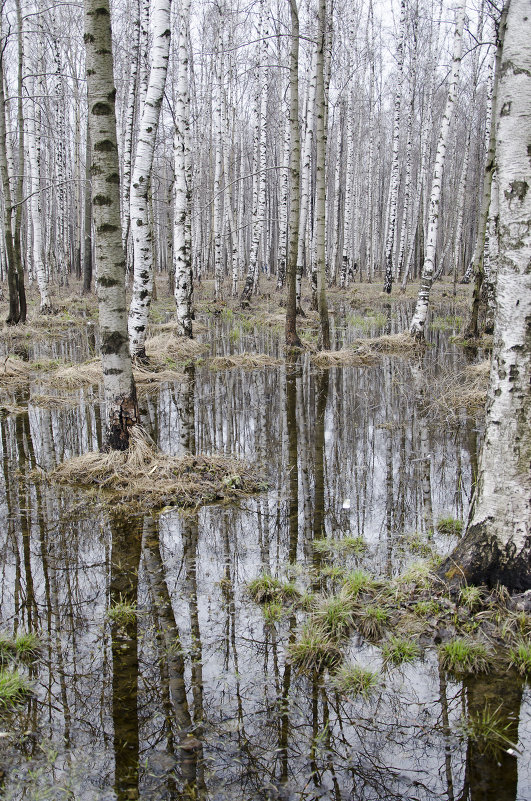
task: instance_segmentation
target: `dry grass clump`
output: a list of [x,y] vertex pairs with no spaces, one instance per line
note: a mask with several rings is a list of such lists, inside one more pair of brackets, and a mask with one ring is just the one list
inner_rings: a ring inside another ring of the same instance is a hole
[[29,401],[32,406],[50,409],[62,409],[78,405],[79,401],[79,398],[72,396],[68,397],[64,396],[41,393],[40,394],[32,395]]
[[23,361],[8,355],[0,360],[0,381],[7,379],[27,379],[31,369],[29,363]]
[[270,366],[277,366],[282,364],[282,360],[265,354],[255,354],[245,352],[228,356],[220,356],[212,358],[209,362],[210,369],[219,370],[239,368],[248,369],[255,369]]
[[140,502],[143,508],[150,508],[175,505],[187,507],[227,499],[235,499],[266,488],[264,481],[255,470],[241,461],[221,456],[187,455],[180,457],[171,456],[159,451],[141,428],[137,427],[131,430],[129,450],[123,452],[113,451],[106,453],[92,452],[70,459],[54,469],[49,475],[58,482],[105,489],[122,502]]
[[406,332],[396,334],[384,335],[368,339],[361,340],[360,342],[368,347],[373,351],[379,353],[400,353],[417,352],[425,347],[419,344],[410,334]]
[[67,366],[61,366],[46,376],[46,380],[54,386],[70,389],[75,389],[84,386],[96,384],[103,380],[101,359],[95,358],[83,363],[80,363]]
[[323,368],[338,366],[363,366],[373,364],[377,360],[377,356],[364,346],[360,345],[355,348],[346,348],[336,351],[321,351],[311,354],[310,358],[312,362],[316,367]]
[[460,410],[464,410],[470,414],[483,410],[486,400],[490,371],[490,361],[486,360],[476,365],[468,366],[458,372],[450,372],[443,375],[435,382],[432,394],[433,399],[429,405],[431,410],[449,417],[455,416]]
[[133,365],[133,373],[136,384],[147,384],[173,381],[183,377],[183,372],[168,366],[157,369],[156,365],[153,365],[151,359],[149,365],[152,369],[139,364]]
[[147,338],[145,343],[146,353],[150,360],[150,365],[158,363],[168,357],[177,358],[183,360],[196,358],[208,350],[208,345],[200,343],[187,337],[180,337],[171,332],[169,333],[161,333]]
[[315,625],[306,623],[297,640],[288,646],[288,659],[297,671],[305,675],[310,675],[314,673],[320,673],[326,669],[332,670],[340,664],[342,659],[341,651],[333,638]]

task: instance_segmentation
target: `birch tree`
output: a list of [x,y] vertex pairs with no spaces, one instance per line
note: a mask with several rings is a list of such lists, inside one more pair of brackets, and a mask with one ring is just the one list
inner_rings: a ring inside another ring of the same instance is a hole
[[89,110],[89,125],[91,145],[92,199],[95,230],[95,256],[98,280],[99,316],[102,361],[107,420],[106,445],[109,449],[126,450],[129,443],[129,428],[138,422],[138,410],[128,340],[125,289],[125,257],[122,240],[120,208],[120,188],[116,125],[110,12],[108,0],[85,0],[85,26],[86,66]]
[[177,312],[178,333],[188,337],[192,337],[192,304],[193,282],[191,242],[191,189],[192,175],[190,153],[190,114],[188,48],[188,39],[190,8],[190,0],[182,0],[179,17],[179,26],[177,80],[175,103],[174,166],[175,181],[174,190],[173,256],[174,260],[175,284],[174,292]]
[[315,101],[316,111],[315,118],[316,152],[315,205],[315,263],[317,275],[317,299],[320,324],[319,347],[324,350],[330,350],[330,339],[328,310],[326,294],[326,216],[326,183],[325,179],[326,155],[326,128],[325,124],[326,110],[324,67],[326,40],[326,0],[319,0],[318,11],[318,31],[316,63],[316,90]]
[[451,556],[441,567],[441,573],[449,580],[483,583],[494,586],[499,582],[516,591],[531,589],[531,474],[529,469],[531,454],[531,405],[529,395],[531,375],[531,356],[529,334],[531,314],[531,173],[528,145],[531,141],[531,17],[528,0],[511,0],[506,6],[507,17],[501,62],[497,111],[496,157],[499,180],[499,250],[497,284],[497,310],[494,339],[494,349],[488,396],[485,438],[480,457],[477,487],[465,535]]
[[145,343],[149,312],[153,288],[153,236],[149,220],[149,209],[148,196],[155,144],[166,79],[170,42],[170,0],[154,0],[153,13],[153,42],[151,52],[151,66],[148,85],[142,111],[131,189],[131,223],[133,235],[134,269],[133,293],[130,308],[128,325],[131,355],[141,360],[146,360]]
[[391,178],[388,224],[387,229],[387,238],[385,252],[385,271],[384,290],[391,294],[393,278],[393,250],[395,242],[395,234],[397,215],[398,190],[400,181],[399,162],[400,120],[401,105],[403,86],[404,43],[406,23],[406,0],[401,0],[401,7],[399,29],[399,35],[397,51],[397,82],[395,90],[393,126],[392,155]]
[[289,115],[291,148],[290,150],[289,189],[290,208],[289,212],[287,269],[286,273],[287,287],[285,338],[287,347],[300,347],[301,343],[296,329],[297,298],[296,293],[297,271],[297,261],[300,209],[300,142],[299,119],[299,81],[298,77],[299,63],[299,20],[297,4],[297,0],[290,0],[291,39],[290,48],[290,74],[289,78],[290,98],[290,111]]
[[426,247],[426,252],[416,306],[409,333],[418,340],[424,340],[426,322],[430,292],[434,276],[441,192],[445,158],[449,131],[455,105],[461,61],[462,43],[464,20],[464,2],[461,2],[456,11],[456,25],[454,33],[452,68],[445,110],[443,116],[436,153],[429,207],[428,228]]

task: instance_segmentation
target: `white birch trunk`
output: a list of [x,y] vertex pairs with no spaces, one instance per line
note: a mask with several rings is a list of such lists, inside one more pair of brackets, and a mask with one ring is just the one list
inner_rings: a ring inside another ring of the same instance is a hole
[[221,33],[222,20],[220,14],[219,25],[217,51],[215,63],[215,85],[213,94],[214,100],[213,116],[215,151],[215,168],[213,188],[213,230],[214,252],[214,267],[215,287],[214,294],[215,300],[222,300],[223,271],[222,256],[222,212],[223,198],[221,189],[222,173],[222,133],[223,129],[222,114],[222,97],[223,49]]
[[430,200],[426,252],[416,306],[410,329],[410,334],[419,340],[423,341],[429,301],[429,296],[433,280],[439,216],[439,209],[444,165],[448,136],[453,115],[458,84],[461,60],[463,28],[464,24],[464,2],[458,6],[454,38],[452,68],[446,105],[442,121],[435,161]]
[[130,72],[127,102],[125,113],[125,120],[122,153],[122,228],[124,247],[127,254],[130,228],[131,171],[136,100],[138,92],[138,71],[140,55],[140,9],[139,0],[133,0],[132,9],[133,46],[130,64]]
[[389,203],[389,211],[385,252],[385,271],[384,290],[388,293],[392,292],[393,272],[393,248],[395,240],[395,235],[397,212],[398,191],[400,179],[399,164],[400,117],[402,93],[406,5],[406,0],[401,0],[401,7],[399,29],[399,38],[397,50],[397,72],[394,107],[392,153],[390,198]]
[[306,128],[302,154],[301,177],[301,192],[297,265],[296,295],[297,311],[300,314],[301,308],[302,275],[304,270],[306,234],[309,213],[311,166],[314,131],[314,119],[315,101],[317,58],[316,50],[314,50],[312,58],[311,74],[309,83],[306,110]]
[[347,285],[347,278],[349,273],[352,250],[353,197],[354,181],[354,152],[353,119],[352,121],[353,111],[350,97],[347,109],[347,153],[346,176],[345,192],[342,257],[340,272],[340,287],[343,288]]
[[189,89],[188,36],[190,12],[190,0],[182,0],[180,10],[177,64],[177,84],[175,101],[174,164],[174,189],[173,252],[175,283],[174,288],[178,328],[177,333],[183,336],[192,337],[192,307],[193,285],[191,228],[191,184],[192,180],[190,146],[190,104]]
[[115,449],[127,449],[129,442],[128,429],[138,421],[136,394],[128,345],[125,288],[125,257],[122,243],[118,154],[116,138],[115,95],[113,72],[110,14],[107,0],[85,0],[85,41],[92,175],[92,198],[95,229],[95,252],[98,282],[100,337],[107,419],[106,446]]
[[131,221],[134,257],[134,273],[133,292],[129,315],[128,325],[131,355],[142,360],[146,358],[145,343],[149,312],[153,288],[153,236],[149,222],[148,195],[156,137],[166,78],[170,43],[170,0],[155,0],[153,11],[153,41],[151,55],[151,68],[146,96],[142,111],[131,188]]
[[37,105],[35,101],[35,96],[32,61],[30,55],[33,49],[27,21],[23,19],[24,52],[26,67],[25,87],[28,97],[26,104],[27,111],[26,122],[26,140],[28,152],[30,204],[31,216],[33,269],[40,295],[40,313],[45,314],[51,311],[48,286],[48,279],[43,260],[43,241],[40,176],[40,128],[37,130]]
[[282,163],[279,178],[280,187],[279,196],[278,230],[279,242],[278,249],[279,255],[277,273],[277,289],[281,289],[284,284],[286,273],[286,267],[288,244],[288,211],[290,147],[290,125],[289,108],[286,108],[285,115],[286,122],[284,132]]
[[531,473],[529,469],[531,457],[531,406],[529,392],[531,361],[529,322],[531,318],[531,200],[529,149],[531,138],[531,17],[528,0],[510,0],[503,48],[496,116],[498,121],[496,151],[499,186],[499,249],[497,291],[497,307],[492,368],[488,395],[485,437],[480,457],[476,495],[464,537],[452,555],[440,568],[446,579],[493,585],[499,582],[514,591],[531,589]]
[[[253,207],[253,222],[249,266],[244,288],[241,295],[242,306],[248,304],[257,278],[259,249],[264,227],[266,207],[266,170],[267,166],[266,153],[267,115],[267,44],[268,28],[266,24],[258,37],[262,39],[260,52],[259,91],[258,149],[258,174],[256,178],[256,207]],[[263,15],[263,1],[260,8]],[[255,127],[255,139],[257,134]]]

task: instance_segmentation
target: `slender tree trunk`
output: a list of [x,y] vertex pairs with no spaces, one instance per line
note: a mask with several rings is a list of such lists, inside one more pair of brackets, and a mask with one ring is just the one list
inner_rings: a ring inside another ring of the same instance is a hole
[[131,222],[133,234],[134,266],[133,292],[130,309],[128,326],[131,355],[141,360],[146,360],[145,343],[148,320],[153,288],[153,232],[149,223],[149,189],[157,131],[166,79],[170,42],[170,0],[156,0],[153,11],[153,39],[150,76],[142,112],[131,189]]
[[92,201],[91,178],[91,171],[90,167],[91,161],[90,121],[87,117],[85,165],[84,209],[84,243],[83,266],[83,295],[91,293],[93,268],[92,249]]
[[309,83],[306,110],[306,126],[302,156],[300,200],[300,216],[298,242],[296,295],[297,299],[297,313],[302,314],[301,296],[302,290],[302,279],[305,263],[305,247],[310,201],[311,173],[311,166],[314,131],[317,51],[314,47],[312,58],[311,74]]
[[315,118],[316,146],[316,178],[315,201],[315,259],[317,274],[317,295],[320,324],[319,345],[320,349],[330,350],[330,339],[328,310],[326,294],[326,269],[325,240],[326,228],[325,224],[326,192],[325,170],[326,164],[326,131],[325,127],[326,105],[324,86],[324,63],[326,36],[326,0],[319,0],[318,13],[318,36],[316,66],[316,94],[315,98],[316,112]]
[[426,250],[421,281],[415,310],[410,329],[410,334],[420,341],[424,340],[430,290],[433,282],[439,218],[440,201],[445,158],[448,136],[455,105],[460,69],[464,20],[464,4],[461,2],[456,11],[457,16],[454,37],[452,71],[446,105],[441,126],[436,155],[431,191]]
[[395,91],[391,175],[389,211],[385,252],[385,271],[384,290],[388,293],[392,292],[393,272],[393,249],[395,241],[395,234],[397,215],[398,190],[400,181],[399,160],[400,116],[403,86],[403,72],[406,6],[406,0],[401,0],[401,8],[399,30],[399,38],[397,50],[397,82]]
[[188,49],[188,39],[190,8],[190,0],[183,0],[180,11],[178,53],[178,75],[175,108],[176,124],[174,138],[174,172],[175,176],[174,189],[173,251],[175,280],[174,294],[177,312],[178,331],[182,336],[192,337],[192,312],[193,280],[191,238],[191,184],[192,178],[190,152],[190,113]]
[[287,347],[300,347],[301,343],[297,333],[296,324],[297,302],[296,292],[298,240],[300,216],[300,145],[299,118],[299,82],[298,78],[299,46],[299,22],[297,0],[290,0],[291,30],[290,63],[290,143],[289,196],[290,202],[288,233],[289,239],[286,279],[287,287],[285,338]]
[[138,410],[127,333],[127,316],[125,292],[125,259],[121,230],[119,169],[116,133],[115,98],[111,36],[110,12],[108,0],[85,0],[85,35],[89,122],[91,149],[92,199],[95,228],[95,250],[98,285],[101,349],[107,417],[106,448],[124,450],[129,445],[129,428],[138,422]]
[[488,395],[485,437],[480,457],[477,489],[465,535],[453,553],[440,568],[441,574],[449,581],[495,584],[499,582],[516,591],[531,589],[531,474],[529,468],[531,457],[531,404],[529,390],[531,375],[531,346],[529,328],[531,317],[531,199],[529,153],[531,138],[531,17],[528,0],[511,0],[507,6],[506,31],[504,36],[499,77],[499,101],[496,106],[497,130],[496,151],[499,185],[499,251],[497,285],[497,310],[492,368]]

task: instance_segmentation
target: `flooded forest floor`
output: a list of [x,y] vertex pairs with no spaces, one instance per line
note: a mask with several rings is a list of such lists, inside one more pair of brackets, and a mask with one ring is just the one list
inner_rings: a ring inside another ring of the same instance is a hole
[[285,354],[282,298],[268,282],[244,312],[233,299],[214,304],[208,282],[196,294],[195,340],[183,342],[175,335],[174,304],[161,282],[146,346],[151,362],[135,368],[143,433],[123,465],[96,463],[104,428],[96,301],[72,285],[55,297],[56,314],[39,318],[37,298],[30,292],[28,325],[0,328],[0,550],[0,793],[5,800],[189,801],[314,800],[525,801],[531,797],[530,614],[512,607],[503,591],[469,587],[451,597],[435,570],[460,537],[470,504],[482,434],[491,340],[466,348],[459,337],[468,312],[469,288],[436,285],[425,349],[411,348],[401,336],[411,320],[416,287],[384,297],[379,287],[356,284],[344,292],[330,291],[332,353],[317,353],[317,313],[300,319],[301,353]]

